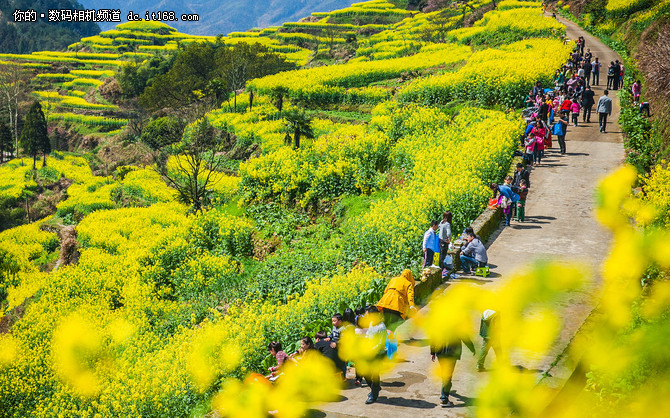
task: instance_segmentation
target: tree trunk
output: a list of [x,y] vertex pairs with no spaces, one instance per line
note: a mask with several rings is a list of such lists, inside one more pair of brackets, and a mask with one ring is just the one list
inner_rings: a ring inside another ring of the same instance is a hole
[[299,149],[300,143],[300,139],[301,133],[299,129],[296,129],[294,134],[295,148],[295,149]]
[[47,165],[46,158],[46,154],[43,154],[43,167],[46,167]]
[[33,170],[36,170],[36,161],[37,155],[35,155],[37,154],[33,155]]
[[16,156],[19,157],[19,147],[18,149],[19,143],[18,122],[18,97],[14,105],[14,115],[12,123],[14,124],[13,129],[14,134],[15,138],[15,142],[16,148],[15,147]]

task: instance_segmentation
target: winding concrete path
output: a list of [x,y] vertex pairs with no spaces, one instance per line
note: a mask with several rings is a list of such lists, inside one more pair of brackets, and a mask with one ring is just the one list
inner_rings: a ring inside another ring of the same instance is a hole
[[[563,311],[564,328],[550,353],[542,358],[529,359],[512,353],[512,362],[536,373],[538,379],[565,348],[591,311],[595,303],[594,297],[599,285],[598,269],[608,252],[609,234],[598,225],[594,218],[594,190],[599,180],[623,162],[624,154],[620,129],[617,123],[620,108],[616,94],[611,92],[614,103],[607,134],[600,134],[596,112],[590,124],[581,124],[577,127],[570,126],[567,135],[567,155],[560,155],[556,148],[549,150],[543,164],[531,172],[532,187],[527,200],[527,223],[512,223],[512,227],[500,228],[487,243],[489,259],[495,266],[493,279],[481,282],[481,286],[492,289],[502,285],[510,274],[533,260],[552,257],[560,260],[581,261],[591,269],[597,280],[585,291],[571,294],[557,304]],[[393,371],[382,376],[382,389],[378,402],[371,405],[364,405],[369,389],[354,387],[349,379],[350,386],[342,392],[342,400],[322,406],[317,414],[332,417],[362,416],[369,417],[420,417],[471,416],[476,412],[472,406],[477,388],[488,373],[476,373],[475,359],[465,349],[462,361],[457,362],[451,399],[457,404],[452,408],[444,409],[439,406],[440,383],[434,380],[428,347],[423,343],[411,344],[400,344],[399,353],[406,361],[398,365]],[[571,22],[560,20],[567,26],[567,37],[571,39],[584,36],[588,48],[605,64],[619,58],[612,50]],[[572,371],[560,361],[551,371],[552,378],[543,383],[559,387]],[[606,84],[606,67],[602,72],[600,86],[593,86],[597,102]],[[414,331],[410,320],[403,326],[416,342],[423,341],[419,331]],[[496,358],[492,351],[486,361],[488,366]],[[473,317],[473,329],[478,330],[479,320]],[[476,340],[475,344],[479,350],[480,341]],[[449,291],[447,283],[442,291]]]

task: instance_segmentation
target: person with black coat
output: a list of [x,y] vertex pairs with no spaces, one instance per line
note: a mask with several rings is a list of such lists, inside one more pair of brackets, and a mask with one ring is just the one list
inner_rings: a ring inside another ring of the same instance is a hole
[[514,173],[512,185],[515,187],[520,187],[520,181],[524,178],[527,182],[529,188],[530,186],[530,182],[529,178],[530,174],[529,171],[524,168],[523,164],[519,163],[518,162],[516,166],[516,170]]
[[595,103],[594,98],[594,93],[589,85],[583,93],[582,96],[583,120],[583,122],[590,122],[591,112],[592,114],[592,108]]
[[549,106],[545,100],[544,99],[539,107],[538,114],[538,119],[545,122],[546,123],[548,119],[549,110]]
[[455,405],[449,400],[449,396],[452,386],[452,378],[456,363],[461,357],[463,343],[475,356],[475,348],[471,339],[466,336],[460,337],[454,337],[444,345],[432,343],[430,347],[432,361],[438,360],[442,382],[440,401],[441,407],[450,407]]
[[586,86],[590,86],[590,81],[592,69],[592,65],[590,61],[591,60],[585,60],[582,67],[584,71],[584,77]]

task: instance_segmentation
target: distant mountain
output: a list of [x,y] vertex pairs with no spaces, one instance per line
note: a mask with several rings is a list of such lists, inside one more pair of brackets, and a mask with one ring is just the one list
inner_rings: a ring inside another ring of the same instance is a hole
[[[27,53],[40,50],[64,50],[68,45],[78,41],[82,37],[92,36],[100,32],[100,28],[95,23],[89,22],[49,22],[48,15],[48,10],[81,10],[82,6],[75,0],[0,0],[0,53]],[[34,10],[36,14],[36,22],[15,21],[15,10],[23,11]],[[46,18],[40,18],[40,13],[44,13]]]
[[[266,27],[281,24],[288,21],[295,21],[303,17],[309,16],[312,12],[333,10],[345,7],[356,1],[344,0],[130,0],[115,2],[107,0],[80,0],[86,9],[122,9],[121,17],[124,22],[129,10],[143,18],[146,12],[167,11],[174,11],[177,16],[184,14],[196,14],[200,17],[198,22],[164,22],[182,32],[198,35],[209,35],[226,34],[233,31],[243,31],[256,27]],[[101,28],[105,30],[113,28],[116,23],[100,23]]]

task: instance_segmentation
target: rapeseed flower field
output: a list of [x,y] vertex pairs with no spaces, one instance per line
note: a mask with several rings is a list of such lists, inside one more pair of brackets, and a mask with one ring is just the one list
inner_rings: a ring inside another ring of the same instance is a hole
[[[50,218],[0,232],[0,307],[13,321],[10,332],[0,334],[0,409],[6,416],[168,416],[205,415],[215,410],[225,416],[302,416],[312,407],[337,399],[340,387],[331,366],[318,357],[306,356],[273,386],[261,377],[271,360],[265,349],[271,340],[293,349],[300,338],[329,328],[332,313],[377,302],[389,278],[407,267],[418,273],[422,236],[430,222],[446,210],[453,212],[455,235],[479,216],[490,198],[489,184],[507,175],[524,125],[518,109],[535,81],[547,82],[572,49],[560,38],[565,28],[542,15],[540,2],[505,0],[469,28],[460,23],[474,11],[450,10],[445,15],[408,11],[383,0],[373,0],[337,11],[313,13],[316,22],[290,22],[278,28],[228,34],[225,43],[259,42],[303,65],[315,52],[293,43],[329,41],[308,31],[339,31],[332,42],[342,44],[355,35],[361,39],[348,63],[299,69],[250,81],[234,109],[228,103],[206,115],[208,121],[254,151],[235,171],[214,173],[212,209],[195,214],[178,201],[176,191],[165,184],[155,166],[121,167],[111,176],[95,175],[85,157],[55,153],[33,173],[29,161],[16,159],[0,166],[0,197],[18,200],[42,186],[46,178],[72,181]],[[648,193],[642,197],[630,196],[636,173],[624,167],[602,182],[599,193],[598,220],[614,234],[614,248],[603,268],[606,324],[593,342],[574,345],[575,355],[597,365],[591,385],[634,367],[628,348],[614,346],[618,328],[628,325],[636,312],[634,287],[650,263],[668,268],[668,169],[661,164],[645,180]],[[546,262],[517,275],[495,292],[465,284],[433,302],[433,310],[416,320],[434,341],[462,335],[472,312],[491,306],[504,313],[505,344],[536,356],[546,354],[562,325],[550,302],[564,293],[581,290],[589,280],[580,267]],[[130,58],[147,59],[150,52],[177,49],[177,42],[216,42],[216,37],[192,37],[158,22],[132,22],[80,41],[95,52],[38,53],[27,55],[0,54],[0,60],[15,60],[44,70],[43,63],[76,63],[89,66],[63,75],[46,72],[37,77],[60,88],[32,92],[42,102],[73,110],[115,112],[116,106],[86,100]],[[490,375],[478,398],[478,414],[492,417],[513,412],[525,416],[541,415],[550,396],[529,376],[503,367]],[[66,112],[49,112],[49,120],[118,129],[129,123],[125,118]],[[311,134],[298,149],[288,145],[287,112],[303,107],[311,117]],[[75,227],[77,263],[60,266],[61,242],[54,226]],[[640,309],[650,321],[662,314],[670,293],[664,286]],[[345,341],[361,370],[374,363],[364,340]],[[640,403],[629,411],[653,411],[653,396],[640,393]],[[358,25],[348,22],[354,16],[388,21]],[[642,350],[646,335],[635,335],[630,350]],[[129,55],[109,52],[131,44],[139,50]],[[174,171],[182,156],[171,156],[165,169]],[[348,123],[347,114],[365,115],[363,123]],[[523,314],[532,305],[539,313],[531,318]],[[490,1],[477,1],[473,10],[489,5]],[[668,393],[667,380],[656,393]],[[646,234],[638,226],[658,228]]]

